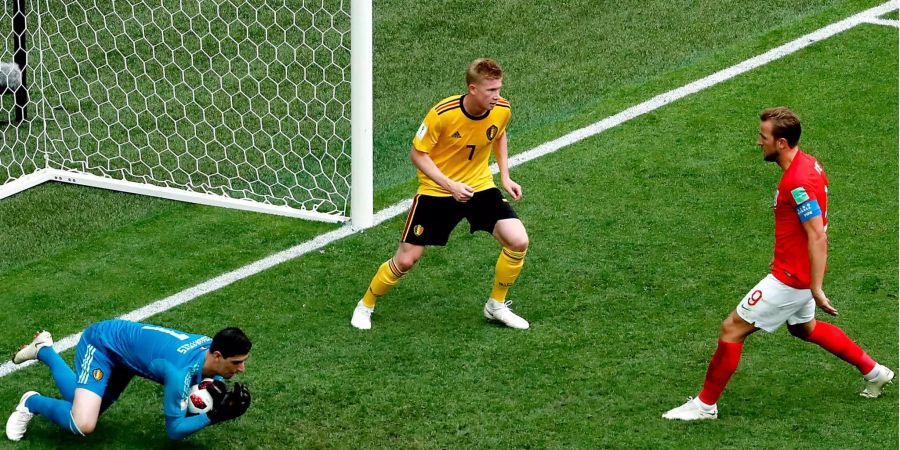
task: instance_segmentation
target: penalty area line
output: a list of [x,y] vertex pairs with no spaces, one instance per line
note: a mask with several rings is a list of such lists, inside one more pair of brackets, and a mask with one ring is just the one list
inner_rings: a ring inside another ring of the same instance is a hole
[[[759,55],[705,77],[659,95],[592,124],[510,157],[508,163],[510,168],[552,153],[692,94],[716,85],[746,72],[791,54],[814,43],[821,41],[865,22],[869,22],[888,12],[898,9],[896,0],[892,0],[826,26]],[[310,240],[224,274],[123,315],[118,318],[135,321],[140,321],[210,293],[275,266],[326,246],[331,243],[361,231],[348,224]],[[407,199],[382,210],[375,214],[373,226],[400,215],[410,207],[411,200]],[[72,348],[77,344],[81,332],[65,337],[54,343],[54,348],[58,353]],[[32,361],[18,365],[8,361],[0,365],[0,378],[36,363]],[[494,163],[491,168],[493,175],[499,171]]]
[[871,18],[866,20],[865,19],[865,23],[880,25],[889,26],[893,27],[900,28],[900,20],[893,19]]

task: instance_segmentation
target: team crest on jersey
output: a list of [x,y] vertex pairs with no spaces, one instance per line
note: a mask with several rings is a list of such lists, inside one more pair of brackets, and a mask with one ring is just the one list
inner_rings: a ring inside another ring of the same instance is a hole
[[486,131],[486,135],[489,141],[491,141],[495,138],[497,134],[499,129],[496,125],[491,125]]
[[99,369],[94,369],[92,372],[92,376],[95,380],[99,381],[103,378],[104,374],[102,370],[98,368]]
[[420,236],[422,235],[424,231],[424,227],[421,225],[416,225],[413,230],[415,236]]

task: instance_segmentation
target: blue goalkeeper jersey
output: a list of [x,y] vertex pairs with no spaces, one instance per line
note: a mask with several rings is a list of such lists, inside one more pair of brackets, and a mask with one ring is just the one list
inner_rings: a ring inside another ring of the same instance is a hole
[[187,405],[191,386],[199,383],[202,379],[202,370],[206,354],[213,339],[203,335],[188,333],[155,325],[121,320],[108,320],[91,325],[85,330],[83,338],[116,363],[127,367],[139,376],[162,384],[164,389],[164,410],[168,435],[175,439],[180,439],[208,425],[209,421],[205,414],[187,417]]

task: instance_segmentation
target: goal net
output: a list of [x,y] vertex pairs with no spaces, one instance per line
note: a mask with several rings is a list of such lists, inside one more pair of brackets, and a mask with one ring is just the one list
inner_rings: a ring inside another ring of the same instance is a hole
[[[49,0],[26,0],[28,45],[27,86],[31,98],[27,120],[0,125],[5,143],[0,151],[0,185],[36,172],[43,178],[178,199],[329,221],[345,220],[350,206],[351,176],[351,21],[349,0],[192,0],[168,1],[160,0],[60,2]],[[0,54],[0,61],[8,60],[9,51]]]

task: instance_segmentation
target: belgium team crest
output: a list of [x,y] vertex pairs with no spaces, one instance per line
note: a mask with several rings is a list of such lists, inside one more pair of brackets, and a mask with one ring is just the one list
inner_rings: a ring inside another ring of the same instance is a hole
[[104,374],[101,369],[97,368],[99,369],[94,369],[92,372],[92,376],[95,380],[99,381],[103,378]]
[[491,125],[486,131],[486,135],[489,141],[492,141],[496,136],[498,131],[498,127],[495,125]]
[[416,225],[413,230],[415,236],[421,236],[424,231],[424,227],[421,225]]

